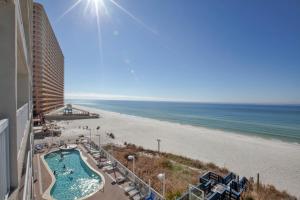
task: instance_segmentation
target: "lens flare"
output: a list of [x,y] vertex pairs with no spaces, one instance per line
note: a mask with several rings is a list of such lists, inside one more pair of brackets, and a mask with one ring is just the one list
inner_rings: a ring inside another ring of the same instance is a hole
[[147,30],[148,31],[155,35],[158,35],[157,31],[153,29],[147,25],[145,23],[122,6],[115,0],[76,0],[74,4],[72,4],[61,16],[60,15],[56,21],[56,23],[60,21],[73,10],[80,5],[84,7],[84,15],[95,17],[96,19],[97,32],[98,42],[99,53],[101,66],[104,67],[103,55],[102,28],[101,22],[105,17],[109,16],[109,13],[107,5],[116,8],[122,12],[130,18],[137,24],[141,26]]

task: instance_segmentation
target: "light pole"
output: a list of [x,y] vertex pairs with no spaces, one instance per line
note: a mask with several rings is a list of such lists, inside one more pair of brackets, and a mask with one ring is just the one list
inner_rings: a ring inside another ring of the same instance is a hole
[[162,186],[162,193],[164,199],[165,197],[165,186],[166,188],[165,179],[165,173],[161,173],[157,175],[157,178],[161,181],[163,185]]
[[160,145],[161,139],[157,139],[158,145],[158,153],[160,153]]
[[99,132],[101,127],[99,126],[97,126],[96,130],[97,128],[97,135],[99,138],[99,150],[100,152],[101,144],[101,132],[99,135],[98,130]]
[[148,182],[149,190],[149,194],[151,194],[151,180],[150,178]]
[[53,142],[54,138],[53,137],[54,137],[53,128],[53,124],[50,124],[51,134],[52,132],[51,136],[52,135],[52,142],[51,146],[53,146]]
[[89,129],[90,133],[90,152],[91,150],[91,128]]
[[101,149],[101,145],[100,141],[101,135],[99,134],[95,135],[98,137],[99,141],[99,154]]
[[[102,135],[95,135],[99,137],[99,154],[100,152],[100,136]],[[100,164],[101,160],[101,153],[100,156],[98,160],[98,164]]]
[[132,160],[133,162],[133,172],[135,175],[135,157],[133,155],[129,155],[128,158],[128,160]]

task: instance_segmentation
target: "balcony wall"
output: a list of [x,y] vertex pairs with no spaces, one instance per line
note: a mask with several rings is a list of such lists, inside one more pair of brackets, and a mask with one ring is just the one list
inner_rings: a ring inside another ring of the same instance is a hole
[[0,120],[0,157],[2,161],[0,163],[0,175],[1,179],[0,184],[0,199],[5,199],[5,197],[9,192],[10,185],[9,168],[9,161],[8,163],[9,157],[9,132],[8,121],[7,119],[4,119]]
[[25,104],[17,110],[17,145],[18,155],[19,153],[20,147],[26,133],[29,129],[28,130],[29,122],[29,106],[27,102],[26,104]]

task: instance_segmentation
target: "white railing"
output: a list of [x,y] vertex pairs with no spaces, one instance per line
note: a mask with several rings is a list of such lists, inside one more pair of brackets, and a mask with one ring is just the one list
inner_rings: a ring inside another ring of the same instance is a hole
[[33,198],[31,198],[32,196],[32,155],[31,151],[32,150],[28,151],[27,159],[26,170],[24,186],[23,196],[23,200],[29,200]]
[[4,120],[0,120],[0,156],[1,160],[0,165],[0,175],[1,179],[0,184],[0,199],[4,199],[6,198],[8,193],[9,193],[10,184],[9,169],[9,133],[8,120],[6,119],[2,119]]
[[28,114],[28,103],[27,103],[22,106],[22,107],[17,110],[17,148],[19,152],[21,145],[24,135],[25,135],[28,128],[29,121]]

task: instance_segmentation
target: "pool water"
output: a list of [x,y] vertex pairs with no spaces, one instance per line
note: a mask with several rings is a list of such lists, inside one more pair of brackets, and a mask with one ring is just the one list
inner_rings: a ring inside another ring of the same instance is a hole
[[[69,150],[67,151],[58,151],[48,154],[44,158],[47,163],[53,174],[55,174],[56,181],[51,189],[50,193],[53,199],[60,200],[73,200],[82,198],[100,189],[101,185],[101,176],[100,176],[88,167],[86,163],[81,159],[80,152],[76,150]],[[63,158],[61,158],[61,154],[63,154]]]

